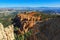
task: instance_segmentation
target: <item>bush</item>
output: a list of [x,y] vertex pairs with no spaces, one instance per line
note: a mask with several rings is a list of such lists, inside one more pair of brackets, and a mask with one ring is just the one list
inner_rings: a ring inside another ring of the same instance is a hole
[[31,29],[30,31],[26,32],[28,33],[22,34],[16,34],[15,32],[15,40],[27,40],[27,39],[32,33]]

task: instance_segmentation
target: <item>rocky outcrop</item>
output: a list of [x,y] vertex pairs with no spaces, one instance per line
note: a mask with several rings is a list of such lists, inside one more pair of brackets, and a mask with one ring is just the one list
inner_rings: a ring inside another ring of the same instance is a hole
[[[31,13],[25,13],[17,14],[15,18],[14,17],[13,22],[14,26],[20,28],[19,31],[22,35],[23,34],[26,33],[29,29],[34,27],[33,24],[34,26],[37,21],[41,21],[41,15],[37,14],[39,13],[33,12],[29,12]],[[35,15],[40,15],[38,16]]]
[[2,24],[0,22],[0,40],[14,40],[14,30],[13,25],[9,25],[8,27],[4,28]]
[[[23,34],[26,33],[27,31],[29,31],[30,27],[32,31],[32,35],[30,37],[27,38],[27,40],[60,40],[60,18],[52,18],[53,19],[49,18],[43,21],[41,21],[41,16],[40,15],[36,17],[36,16],[34,16],[36,14],[35,12],[29,13],[28,14],[19,14],[13,19],[13,23],[15,27],[17,26],[19,28],[18,31],[19,33]],[[37,21],[41,21],[41,22],[37,22]],[[37,22],[37,23],[36,22]]]

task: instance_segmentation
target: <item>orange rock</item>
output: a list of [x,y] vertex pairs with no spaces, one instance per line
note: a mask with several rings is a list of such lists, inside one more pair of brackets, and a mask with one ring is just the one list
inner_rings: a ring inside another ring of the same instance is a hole
[[[22,18],[19,20],[24,21],[26,21],[26,23],[23,23],[23,31],[27,32],[29,28],[33,28],[33,24],[34,26],[36,21],[40,21],[41,17],[42,16],[37,16],[37,17],[33,15],[38,14],[35,12],[29,12],[31,13],[26,14],[28,13],[23,14],[25,13],[18,14],[17,17]],[[23,20],[26,19],[28,20]],[[26,27],[28,28],[25,28]]]

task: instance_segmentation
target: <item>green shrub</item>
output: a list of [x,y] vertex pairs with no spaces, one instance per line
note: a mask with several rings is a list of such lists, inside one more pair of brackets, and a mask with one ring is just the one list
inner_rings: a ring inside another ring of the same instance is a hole
[[31,29],[30,31],[26,32],[28,33],[22,34],[15,34],[15,40],[26,40],[32,33]]

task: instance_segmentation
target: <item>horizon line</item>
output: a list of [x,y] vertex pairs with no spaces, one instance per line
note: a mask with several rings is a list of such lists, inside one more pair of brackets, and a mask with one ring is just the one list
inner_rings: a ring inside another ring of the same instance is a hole
[[[19,7],[0,7],[1,8],[21,8]],[[40,7],[44,7],[42,6],[40,6]],[[44,6],[46,7],[47,7],[49,6]],[[26,7],[28,7],[27,5]],[[32,5],[32,7],[33,7],[33,6]],[[50,7],[51,7],[51,6],[50,5]],[[55,8],[56,8],[56,7],[55,6]],[[60,8],[60,7],[59,6],[59,8]],[[38,7],[39,7],[39,6],[38,6]]]

